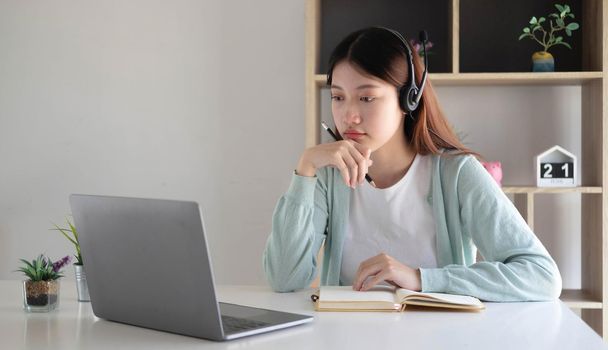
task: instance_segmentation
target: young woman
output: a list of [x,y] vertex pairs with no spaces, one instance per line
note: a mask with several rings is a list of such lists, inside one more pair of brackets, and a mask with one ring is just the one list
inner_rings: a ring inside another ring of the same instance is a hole
[[[512,204],[470,150],[461,144],[444,117],[431,84],[427,80],[418,106],[411,113],[403,101],[402,87],[408,83],[408,74],[413,74],[417,88],[421,85],[423,67],[415,52],[411,56],[415,73],[411,72],[407,44],[399,34],[389,29],[373,27],[352,33],[337,46],[330,59],[328,81],[331,91],[333,120],[343,141],[322,144],[306,149],[300,157],[288,191],[281,197],[274,212],[272,231],[268,239],[263,259],[266,275],[273,289],[282,293],[308,287],[318,274],[317,253],[325,241],[323,263],[320,267],[321,285],[352,285],[355,290],[367,290],[377,284],[386,283],[411,290],[469,295],[488,301],[527,301],[556,299],[561,293],[561,278],[556,264]],[[367,173],[376,186],[364,180]],[[475,262],[478,249],[483,261]]]

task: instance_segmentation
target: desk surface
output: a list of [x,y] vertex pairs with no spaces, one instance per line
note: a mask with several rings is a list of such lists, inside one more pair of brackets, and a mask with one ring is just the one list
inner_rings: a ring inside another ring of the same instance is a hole
[[273,293],[267,286],[219,286],[218,293],[221,301],[314,315],[315,320],[310,324],[227,342],[215,342],[130,326],[98,319],[93,314],[90,304],[77,302],[74,282],[62,281],[59,309],[49,313],[29,314],[22,310],[22,287],[20,281],[0,281],[0,349],[132,349],[225,349],[236,348],[269,349],[390,349],[394,348],[471,349],[608,349],[601,338],[560,301],[537,303],[486,303],[486,310],[479,313],[410,309],[402,313],[318,313],[313,310],[308,291],[281,294]]

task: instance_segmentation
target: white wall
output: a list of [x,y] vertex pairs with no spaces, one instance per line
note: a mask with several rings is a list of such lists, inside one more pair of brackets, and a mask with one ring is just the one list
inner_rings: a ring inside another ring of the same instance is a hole
[[[21,277],[15,271],[19,257],[32,257],[43,251],[54,258],[71,252],[71,246],[56,232],[48,230],[53,222],[61,222],[70,209],[66,198],[73,192],[197,200],[203,205],[217,280],[221,283],[265,284],[260,258],[270,227],[270,221],[275,202],[285,189],[304,144],[304,0],[117,1],[0,1],[0,8],[0,279]],[[437,89],[447,115],[459,131],[467,133],[466,143],[486,156],[503,162],[505,184],[532,184],[532,156],[557,143],[580,155],[580,88],[574,87],[478,87],[462,88],[442,87]],[[580,212],[577,195],[537,197],[537,233],[555,257],[564,276],[564,287],[580,287]]]
[[15,271],[20,257],[32,257],[42,251],[55,258],[71,252],[71,246],[56,232],[48,230],[53,222],[61,222],[69,211],[68,194],[85,193],[197,200],[203,205],[217,281],[228,283],[264,283],[260,260],[275,202],[285,188],[303,143],[304,1],[265,0],[261,1],[145,1],[0,1],[0,279],[21,277]]

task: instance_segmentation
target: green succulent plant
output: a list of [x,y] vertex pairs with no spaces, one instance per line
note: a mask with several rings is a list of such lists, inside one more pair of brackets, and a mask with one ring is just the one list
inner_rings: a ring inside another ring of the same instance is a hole
[[17,271],[24,273],[27,278],[32,281],[43,281],[56,280],[64,276],[60,272],[63,267],[70,261],[70,257],[67,256],[55,262],[53,262],[42,254],[41,253],[38,257],[30,262],[24,259],[19,260],[25,265],[21,267]]
[[[523,34],[519,35],[519,40],[526,38],[532,39],[537,42],[543,47],[543,51],[548,51],[549,48],[556,45],[562,45],[571,49],[571,46],[565,42],[563,36],[558,36],[557,33],[563,30],[569,38],[572,34],[572,31],[579,29],[579,23],[573,22],[566,24],[566,20],[569,18],[574,18],[574,14],[572,14],[569,5],[562,5],[556,4],[554,5],[558,12],[556,13],[552,13],[548,15],[549,19],[548,20],[544,17],[532,17],[528,27],[523,28]],[[543,27],[549,24],[548,30]]]

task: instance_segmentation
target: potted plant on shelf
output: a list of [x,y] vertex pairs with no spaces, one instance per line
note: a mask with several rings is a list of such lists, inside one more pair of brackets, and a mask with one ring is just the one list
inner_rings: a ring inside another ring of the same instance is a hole
[[90,301],[86,277],[83,266],[83,262],[79,243],[78,234],[76,228],[70,221],[67,217],[66,219],[68,228],[64,228],[60,227],[56,224],[54,224],[55,228],[51,229],[61,232],[66,239],[67,239],[74,245],[76,253],[74,256],[76,258],[76,262],[73,264],[75,272],[76,283],[78,296],[78,301]]
[[[532,70],[536,72],[550,72],[554,71],[554,58],[548,51],[552,46],[561,45],[571,49],[571,46],[565,42],[563,36],[558,35],[558,32],[564,31],[569,38],[573,31],[579,29],[579,23],[573,22],[566,24],[566,19],[575,17],[568,5],[562,5],[556,4],[554,5],[558,12],[549,14],[548,19],[544,17],[537,18],[533,17],[530,19],[528,27],[523,28],[523,34],[519,35],[519,40],[526,38],[536,41],[543,47],[543,51],[535,52],[532,56],[533,65]],[[548,22],[549,28],[545,29]]]
[[68,264],[70,260],[70,256],[65,257],[54,263],[48,258],[41,254],[35,259],[30,262],[24,259],[19,259],[25,265],[16,270],[25,274],[28,280],[23,281],[23,297],[24,309],[29,312],[47,312],[55,309],[59,304],[59,291],[60,289],[59,278],[64,277],[60,272],[63,267]]

